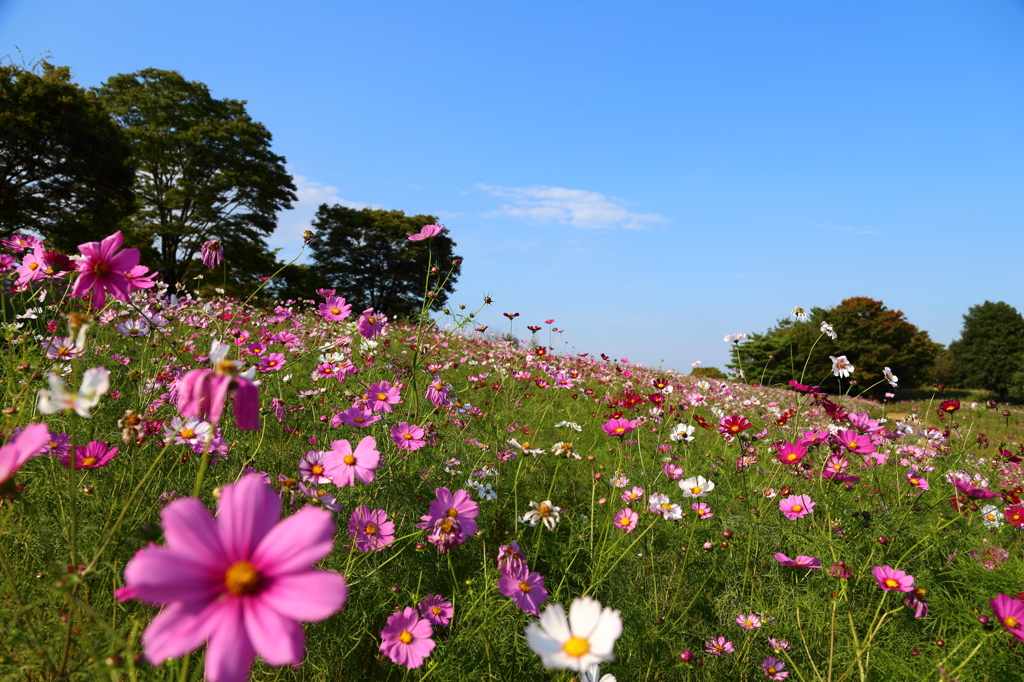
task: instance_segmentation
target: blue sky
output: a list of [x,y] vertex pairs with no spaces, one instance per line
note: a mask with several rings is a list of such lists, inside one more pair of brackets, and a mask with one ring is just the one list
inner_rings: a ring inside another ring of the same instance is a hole
[[320,202],[380,207],[441,216],[466,261],[452,302],[474,307],[486,292],[496,301],[481,321],[500,331],[508,326],[501,312],[520,312],[516,331],[553,317],[568,347],[688,371],[691,361],[723,367],[728,355],[726,333],[763,331],[796,305],[829,307],[852,295],[879,298],[943,344],[957,338],[969,306],[1002,299],[1024,312],[1024,3],[1010,0],[834,3],[597,2],[589,1],[490,3],[183,1],[173,3],[0,0],[0,54],[50,52],[52,63],[71,66],[79,83],[93,87],[113,75],[156,66],[208,84],[214,96],[248,100],[248,112],[270,130],[301,191],[297,208],[281,214],[272,245],[292,254]]

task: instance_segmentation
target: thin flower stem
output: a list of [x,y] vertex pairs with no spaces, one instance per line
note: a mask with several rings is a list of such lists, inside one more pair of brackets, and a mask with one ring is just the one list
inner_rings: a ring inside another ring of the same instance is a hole
[[819,680],[823,680],[822,676],[815,663],[804,634],[800,616],[800,608],[796,606],[795,613],[801,640],[804,645],[805,651],[812,668],[816,676]]
[[211,424],[211,429],[206,439],[199,468],[193,490],[193,497],[199,497],[203,480],[208,467],[210,447],[215,432],[216,426]]

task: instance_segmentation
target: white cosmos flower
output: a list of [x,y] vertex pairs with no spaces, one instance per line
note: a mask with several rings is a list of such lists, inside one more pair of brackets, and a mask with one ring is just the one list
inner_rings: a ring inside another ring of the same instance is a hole
[[737,343],[743,340],[748,339],[746,333],[741,332],[737,333],[729,334],[724,337],[724,341],[730,343]]
[[833,364],[833,374],[838,377],[847,378],[854,372],[855,368],[848,360],[845,355],[836,357],[834,356],[829,356]]
[[553,531],[560,519],[560,515],[561,509],[552,505],[550,500],[545,500],[540,503],[531,501],[529,505],[533,508],[524,514],[522,518],[523,522],[527,523],[531,526],[536,526],[538,522],[542,522],[547,529]]
[[586,671],[590,666],[614,659],[613,646],[622,633],[622,622],[619,611],[607,607],[603,608],[599,602],[589,597],[583,597],[573,600],[567,621],[562,604],[551,605],[541,614],[539,623],[531,623],[525,630],[527,640],[532,650],[539,655],[545,667],[552,669],[569,669],[579,672]]
[[691,425],[680,423],[675,426],[669,436],[671,441],[678,441],[683,440],[690,442],[694,440],[695,427]]
[[797,306],[792,309],[791,314],[799,320],[805,321],[810,319],[810,317],[806,311],[801,307]]
[[701,476],[698,476],[680,480],[678,484],[683,492],[683,496],[687,498],[705,497],[710,491],[714,489],[715,484]]
[[887,365],[883,372],[885,378],[889,383],[892,387],[897,388],[898,377],[892,373],[891,369]]
[[101,366],[88,369],[84,373],[81,385],[76,394],[71,392],[65,382],[55,374],[51,373],[49,379],[50,390],[41,389],[38,393],[38,409],[43,414],[52,414],[65,410],[73,410],[80,416],[84,418],[90,418],[90,409],[96,406],[101,398],[109,388],[109,371]]
[[821,332],[827,335],[833,340],[837,340],[837,335],[832,326],[826,322],[822,321],[820,328]]
[[987,505],[981,509],[984,525],[990,528],[997,528],[1001,526],[1004,516],[1003,512],[993,505]]
[[617,682],[617,678],[612,674],[608,673],[603,676],[600,675],[599,665],[595,663],[587,667],[586,670],[580,672],[579,677],[579,682]]

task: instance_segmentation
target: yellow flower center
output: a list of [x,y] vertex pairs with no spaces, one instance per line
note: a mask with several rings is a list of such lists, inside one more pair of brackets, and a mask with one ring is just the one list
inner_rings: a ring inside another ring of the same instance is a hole
[[351,466],[355,464],[356,460],[353,454],[348,454],[343,458],[344,464]]
[[331,308],[330,312],[335,315],[337,315],[341,312],[339,308],[335,307],[333,308]]
[[368,535],[374,535],[378,532],[375,524],[369,523],[364,528],[364,533]]
[[227,571],[225,578],[225,586],[228,592],[234,595],[246,595],[254,593],[259,587],[261,580],[261,576],[252,565],[249,561],[242,560],[231,565]]
[[406,440],[411,440],[412,438],[412,434],[411,434],[407,432],[407,433],[402,434],[402,437]]
[[794,504],[796,505],[793,505],[791,511],[798,513],[803,509],[802,505],[798,504]]
[[387,399],[387,394],[383,393],[377,393],[377,398],[379,401],[383,401]]
[[83,458],[82,466],[91,466],[95,465],[97,461],[98,461],[96,457],[90,457]]
[[432,606],[430,610],[433,615],[438,616],[442,614],[442,609],[438,606]]
[[452,518],[454,518],[453,519],[458,517],[458,511],[454,508],[450,508],[446,513],[447,517]]
[[589,641],[584,638],[574,636],[567,641],[563,646],[563,651],[569,655],[575,657],[580,657],[586,654],[590,651]]
[[699,495],[702,491],[702,490],[700,486],[693,486],[691,489],[691,493],[694,495]]
[[622,517],[620,520],[620,524],[624,527],[628,527],[630,525],[630,521],[629,517]]
[[311,467],[311,473],[317,475],[321,475],[324,471],[324,467],[320,464],[316,464]]
[[614,429],[617,434],[621,434],[624,433],[625,429],[624,427],[617,427]]
[[894,589],[899,588],[900,584],[896,579],[888,578],[884,580],[885,586],[889,588]]
[[375,317],[369,317],[368,319],[367,317],[367,322],[372,325],[377,323],[377,318]]
[[1006,628],[1011,628],[1011,629],[1019,627],[1020,623],[1014,616],[1008,616],[1003,619],[1003,623]]
[[185,439],[189,439],[195,437],[195,431],[191,429],[187,428],[183,428],[180,432],[180,436]]
[[366,419],[362,417],[356,417],[352,419],[354,420],[353,421],[358,424],[365,423]]
[[847,445],[850,449],[854,449],[858,447],[858,443],[854,440],[849,440],[851,441],[848,441]]
[[798,458],[796,454],[795,453],[791,453],[786,456],[787,461],[792,462],[796,461]]
[[776,668],[773,666],[769,666],[766,670],[766,671],[769,675],[773,675],[777,672]]
[[526,582],[522,580],[519,584],[519,586],[520,590],[524,593],[529,593],[532,589],[530,585]]
[[413,640],[413,636],[408,630],[403,630],[400,634],[398,638],[401,643],[405,644],[409,644]]

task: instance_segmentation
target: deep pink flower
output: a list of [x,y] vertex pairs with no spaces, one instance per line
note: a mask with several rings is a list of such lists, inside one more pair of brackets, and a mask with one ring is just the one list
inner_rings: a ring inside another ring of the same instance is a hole
[[99,242],[89,242],[79,245],[78,250],[87,257],[78,264],[78,276],[71,294],[76,298],[84,298],[91,290],[92,294],[91,307],[103,308],[108,291],[115,299],[128,302],[130,291],[129,280],[124,273],[130,271],[138,265],[140,255],[138,249],[130,248],[118,252],[124,242],[121,230]]
[[753,426],[745,416],[739,415],[731,415],[720,418],[718,430],[720,434],[734,436],[744,430],[751,428]]
[[853,430],[839,430],[834,437],[835,441],[851,452],[862,454],[868,454],[875,451],[875,447],[871,442],[870,436],[862,435]]
[[709,519],[715,517],[709,505],[703,502],[698,503],[694,503],[690,506],[700,519]]
[[720,636],[709,641],[705,642],[705,652],[714,655],[721,655],[725,653],[734,653],[735,651],[732,641],[727,641],[724,636]]
[[209,268],[214,268],[222,262],[223,256],[223,247],[218,240],[206,240],[201,247],[201,260],[204,265]]
[[342,608],[348,595],[343,576],[311,568],[333,548],[334,525],[328,512],[308,505],[280,523],[281,499],[258,477],[247,475],[234,484],[224,485],[215,519],[197,498],[184,498],[170,503],[160,514],[167,544],[163,547],[153,546],[140,550],[125,568],[125,583],[142,602],[165,606],[145,630],[142,640],[147,660],[154,665],[183,655],[208,642],[205,658],[205,677],[214,682],[245,682],[255,653],[272,666],[299,665],[304,655],[304,633],[299,621],[321,621]]
[[918,596],[917,592],[924,593],[924,590],[916,590],[903,602],[907,607],[913,610],[915,619],[926,617],[929,611],[929,606],[927,601]]
[[347,410],[338,413],[331,419],[331,425],[336,428],[341,426],[341,424],[346,424],[360,428],[364,428],[380,420],[381,416],[375,415],[370,411],[357,406],[353,406]]
[[368,436],[361,439],[354,452],[348,440],[338,440],[331,443],[331,450],[326,452],[324,457],[325,473],[337,487],[353,486],[356,479],[363,483],[371,483],[375,477],[374,469],[379,465],[380,453],[376,449],[376,443],[374,437]]
[[637,420],[628,420],[621,417],[616,419],[610,419],[602,425],[603,430],[610,436],[623,436],[629,433],[635,429],[637,425]]
[[462,489],[458,490],[453,494],[447,487],[435,489],[436,499],[430,502],[428,514],[421,516],[421,523],[415,524],[417,528],[428,530],[428,541],[437,546],[442,553],[447,549],[462,543],[466,537],[475,534],[477,530],[477,524],[475,520],[479,513],[479,506],[470,496],[468,492]]
[[453,606],[451,602],[446,600],[440,595],[435,594],[425,598],[417,605],[420,612],[432,625],[449,626],[453,615]]
[[400,389],[387,381],[381,381],[370,385],[367,391],[366,398],[369,409],[375,412],[381,411],[390,413],[393,412],[392,406],[401,402],[400,393]]
[[990,603],[1000,624],[1019,641],[1024,642],[1024,602],[1004,594],[1001,594],[991,600]]
[[154,279],[158,273],[149,271],[148,267],[141,265],[137,265],[124,273],[128,281],[130,291],[149,289],[156,286]]
[[431,639],[433,632],[432,626],[428,620],[420,618],[415,608],[408,607],[391,615],[381,633],[382,642],[379,649],[395,663],[411,669],[419,668],[437,644]]
[[423,226],[419,233],[407,233],[409,241],[422,241],[433,237],[441,233],[444,228],[444,225],[433,224]]
[[[116,446],[112,448],[104,441],[91,441],[86,447],[78,446],[74,447],[75,455],[75,469],[90,469],[103,467],[111,461],[118,453],[119,448]],[[70,468],[71,464],[70,451],[59,459],[66,468]]]
[[830,433],[826,428],[819,431],[811,431],[805,432],[803,436],[797,440],[797,444],[809,447],[823,443],[827,441]]
[[50,434],[45,424],[37,423],[26,426],[16,437],[9,439],[7,443],[0,448],[0,489],[5,488],[14,473],[30,459],[42,453],[50,438]]
[[914,578],[901,570],[895,569],[887,565],[872,568],[872,573],[876,580],[880,588],[886,591],[892,591],[911,592],[913,589]]
[[808,514],[812,513],[815,503],[806,495],[791,495],[781,500],[779,504],[780,509],[787,519],[792,520],[804,517]]
[[789,671],[784,671],[784,662],[774,657],[766,657],[762,662],[762,667],[768,679],[778,682],[789,677]]
[[525,576],[514,576],[503,574],[499,579],[499,590],[502,594],[513,598],[517,604],[524,612],[539,617],[539,605],[546,601],[548,594],[544,586],[544,578],[538,572],[532,572]]
[[391,436],[397,447],[408,450],[413,451],[417,450],[425,446],[426,442],[424,438],[426,432],[422,428],[416,425],[411,425],[406,422],[399,422],[399,424],[391,428]]
[[251,380],[255,373],[254,368],[241,373],[241,363],[225,359],[229,347],[214,340],[209,357],[214,369],[197,369],[189,371],[178,382],[177,407],[184,417],[205,417],[216,426],[221,418],[229,391],[234,391],[234,413],[237,427],[242,430],[256,430],[260,429],[258,388]]
[[326,299],[325,303],[320,303],[318,313],[325,319],[331,321],[341,321],[349,317],[352,305],[347,303],[345,298],[331,296]]
[[269,353],[261,358],[259,362],[256,366],[259,372],[263,373],[267,373],[281,370],[285,365],[287,361],[283,353]]
[[807,455],[807,446],[799,443],[782,442],[776,446],[777,453],[776,458],[782,463],[788,465],[796,465]]
[[999,493],[990,491],[983,488],[972,485],[958,479],[953,479],[952,482],[956,489],[968,497],[975,499],[992,499],[1000,496]]
[[639,516],[635,511],[628,507],[616,512],[614,519],[614,526],[629,533],[636,528]]
[[362,313],[358,321],[358,330],[363,337],[368,339],[372,339],[379,335],[387,324],[387,318],[382,313],[375,312],[373,308],[369,308]]
[[791,567],[810,569],[818,569],[822,568],[820,559],[808,556],[798,555],[795,559],[791,559],[786,555],[782,553],[775,553],[774,557],[781,565]]
[[387,513],[382,509],[375,509],[371,511],[367,505],[361,505],[354,510],[350,518],[349,529],[349,534],[355,541],[355,546],[360,552],[379,551],[394,542],[394,522],[388,521]]
[[927,480],[923,478],[917,470],[911,467],[905,474],[907,481],[913,486],[923,491],[929,490],[930,486]]

